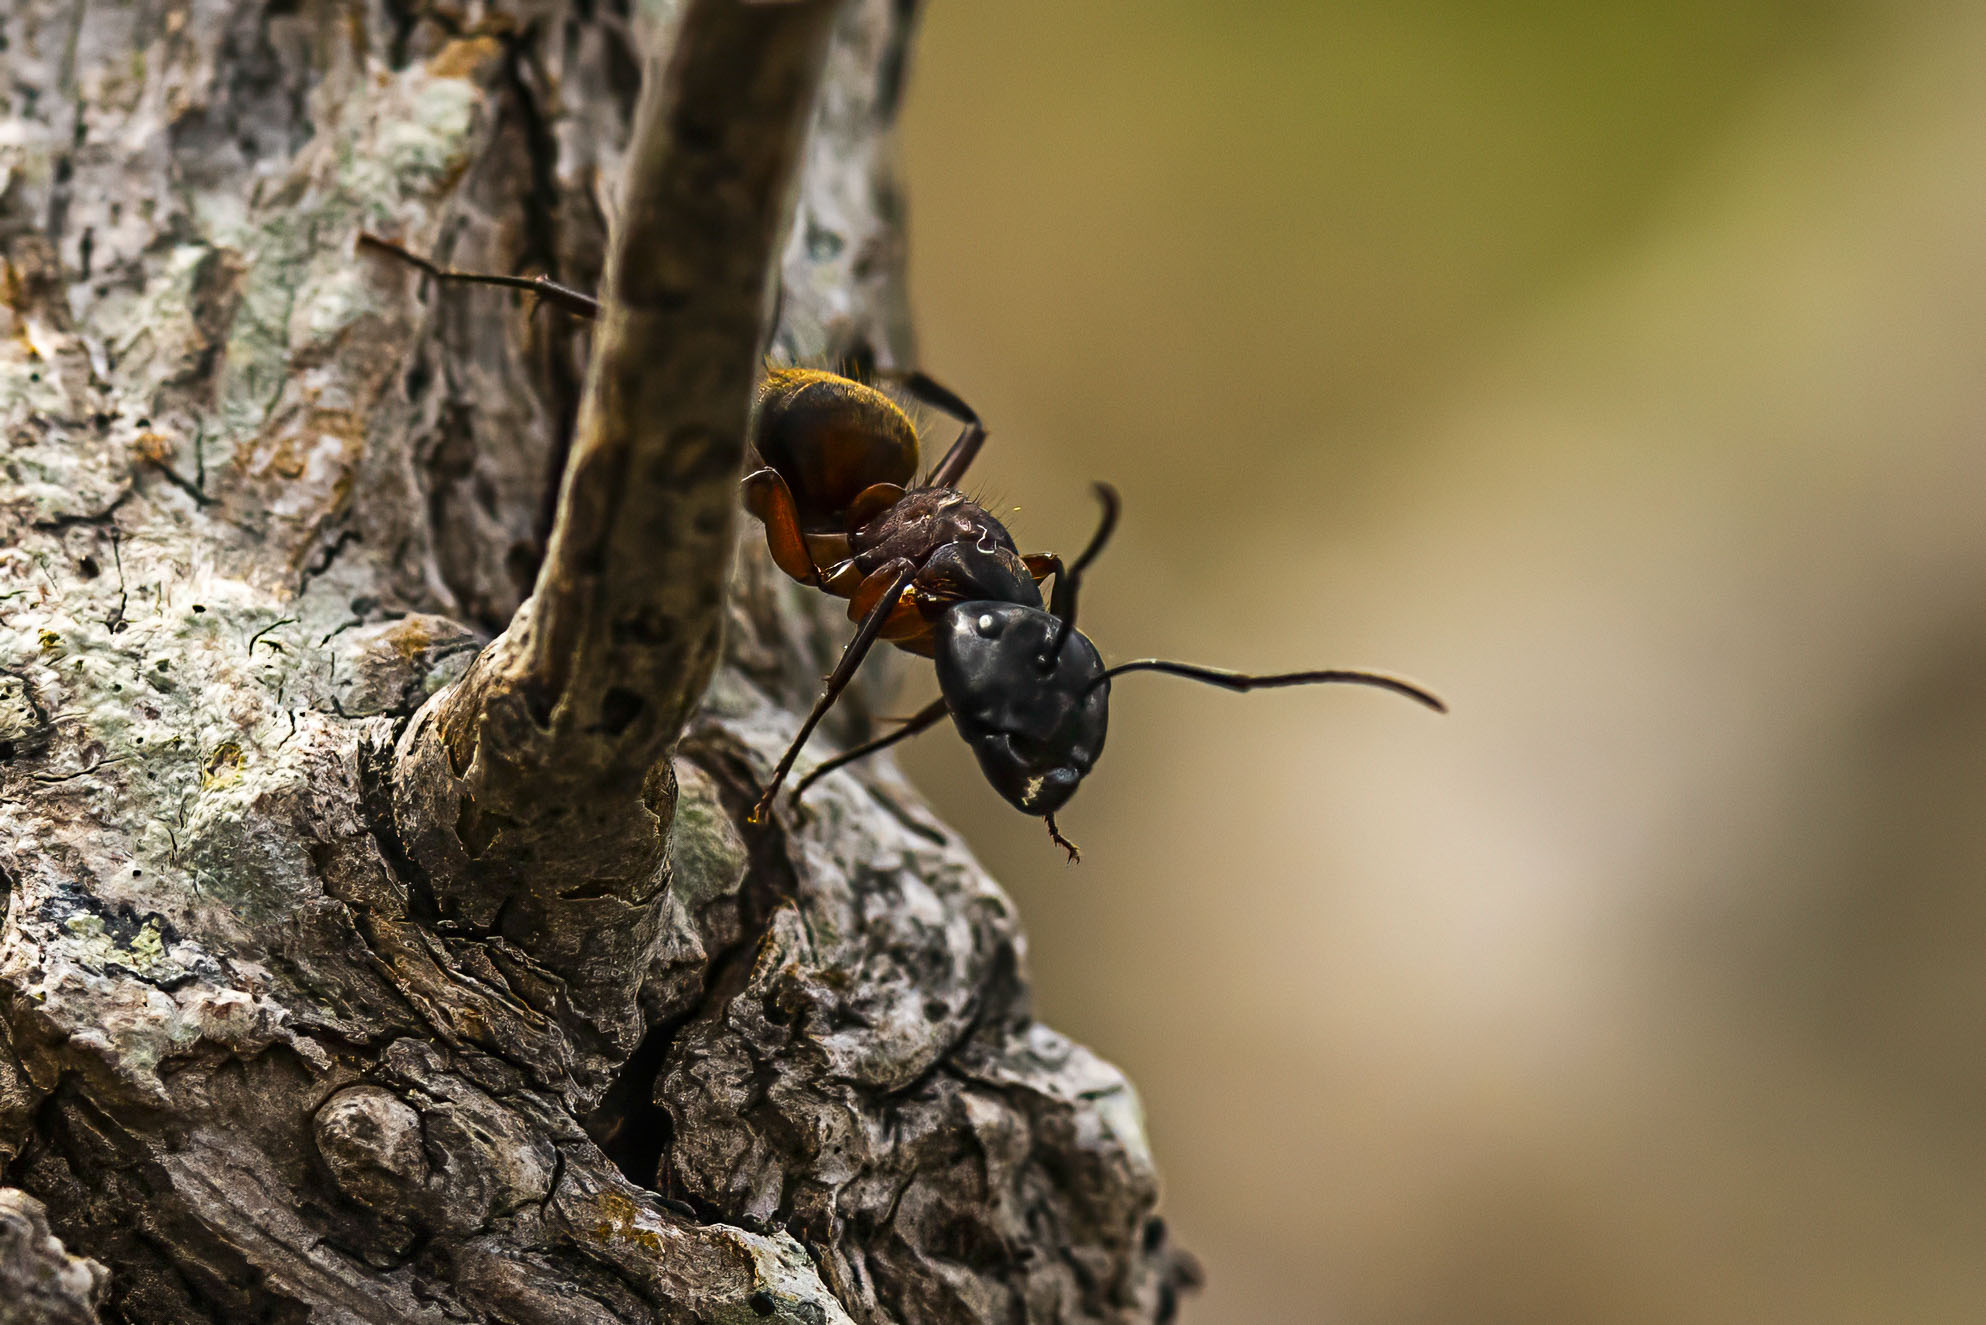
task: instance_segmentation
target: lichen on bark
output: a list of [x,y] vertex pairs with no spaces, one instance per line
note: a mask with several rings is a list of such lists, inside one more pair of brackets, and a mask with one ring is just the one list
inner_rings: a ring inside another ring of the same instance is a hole
[[[20,0],[0,16],[9,77],[0,91],[0,428],[0,1285],[41,1274],[49,1294],[6,1297],[0,1319],[132,1321],[1126,1321],[1164,1318],[1191,1267],[1166,1241],[1135,1095],[1114,1069],[1029,1018],[1023,936],[1009,901],[886,765],[824,779],[806,811],[745,831],[753,791],[804,711],[840,628],[733,530],[736,469],[773,266],[781,289],[772,352],[795,361],[912,363],[890,142],[912,13],[894,2],[433,5],[343,0]],[[709,151],[692,197],[776,218],[771,233],[706,252],[650,222],[649,274],[596,333],[501,292],[441,291],[353,249],[360,230],[383,231],[459,266],[600,281],[616,221],[676,205],[641,192],[683,155],[629,150],[645,70],[671,69],[665,143]],[[547,484],[610,450],[615,366],[622,416],[683,443],[611,484],[642,499],[604,517],[569,476],[562,528],[548,519]],[[811,105],[811,130],[752,166],[748,87]],[[666,365],[614,349],[650,308]],[[860,735],[861,703],[829,734]]]

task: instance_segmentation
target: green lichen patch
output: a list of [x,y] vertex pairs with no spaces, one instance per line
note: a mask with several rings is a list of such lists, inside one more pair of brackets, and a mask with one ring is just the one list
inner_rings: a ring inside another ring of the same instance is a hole
[[735,894],[748,867],[748,849],[709,776],[688,760],[676,761],[678,793],[668,847],[673,893],[691,913],[715,897]]
[[203,790],[214,790],[231,785],[240,780],[243,757],[240,745],[231,740],[219,744],[210,752],[202,766],[201,781]]
[[156,915],[137,920],[128,915],[106,915],[84,909],[67,917],[62,926],[69,938],[67,958],[100,971],[120,966],[152,982],[171,982],[186,975],[185,967],[167,955],[168,934],[165,922]]

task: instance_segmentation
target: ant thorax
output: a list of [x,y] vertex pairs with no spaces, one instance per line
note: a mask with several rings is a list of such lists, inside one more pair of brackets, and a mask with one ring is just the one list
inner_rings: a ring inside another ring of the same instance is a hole
[[866,573],[893,562],[906,561],[918,568],[915,586],[920,603],[937,604],[968,599],[1007,602],[1040,608],[1040,591],[1005,527],[981,506],[954,489],[915,489],[849,537],[856,567]]
[[981,546],[987,550],[1004,549],[1018,557],[1018,548],[1004,526],[987,510],[955,489],[923,488],[908,490],[900,500],[851,533],[850,544],[860,563],[869,568],[900,557],[921,564],[941,545],[959,542]]

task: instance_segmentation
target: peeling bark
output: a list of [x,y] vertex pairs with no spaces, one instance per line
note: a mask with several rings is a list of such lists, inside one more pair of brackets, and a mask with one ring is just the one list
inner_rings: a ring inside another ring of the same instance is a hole
[[[639,14],[584,0],[436,7],[348,0],[19,0],[0,15],[0,246],[0,907],[0,1320],[673,1322],[1163,1320],[1192,1268],[1166,1241],[1136,1098],[1116,1071],[1028,1017],[1024,942],[1010,902],[886,765],[825,778],[801,813],[747,834],[743,818],[839,642],[838,612],[777,577],[734,512],[746,416],[775,266],[781,295],[772,352],[794,361],[911,363],[890,137],[912,14],[892,0],[688,1]],[[503,292],[447,290],[352,251],[361,229],[391,234],[454,265],[605,285],[613,313],[593,331]],[[565,501],[548,527],[547,479],[563,471]],[[861,737],[860,703],[828,735]]]

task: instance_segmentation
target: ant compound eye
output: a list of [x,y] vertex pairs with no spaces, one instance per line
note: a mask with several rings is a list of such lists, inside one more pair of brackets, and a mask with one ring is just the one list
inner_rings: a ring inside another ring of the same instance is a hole
[[975,624],[979,632],[983,635],[991,633],[996,625],[995,618],[990,614],[982,614],[977,619]]

